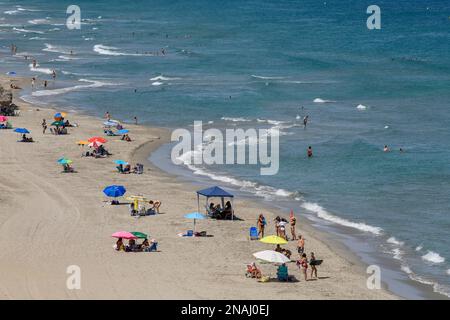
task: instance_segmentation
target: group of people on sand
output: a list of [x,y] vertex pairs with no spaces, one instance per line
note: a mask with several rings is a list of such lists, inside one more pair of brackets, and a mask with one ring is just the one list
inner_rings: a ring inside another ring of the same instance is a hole
[[141,244],[137,244],[135,239],[129,239],[127,245],[124,244],[122,238],[118,238],[118,239],[115,245],[114,244],[114,249],[118,251],[133,252],[148,252],[157,251],[157,247],[158,243],[155,239],[151,239],[149,242],[147,238],[145,238]]
[[33,138],[31,137],[27,137],[26,133],[25,135],[24,133],[22,136],[22,140],[21,138],[20,142],[34,142]]
[[221,220],[227,220],[232,219],[233,213],[233,209],[230,201],[227,201],[223,209],[220,204],[215,205],[212,201],[210,204],[208,208],[208,213],[210,217]]
[[[275,234],[280,237],[288,241],[289,239],[286,232],[286,227],[289,223],[290,227],[291,236],[292,240],[297,240],[296,229],[296,219],[294,215],[290,215],[289,222],[284,218],[278,216],[274,219],[275,225]],[[260,214],[257,221],[258,233],[259,239],[264,237],[265,228],[267,224],[266,220],[263,214]]]
[[[300,234],[297,238],[296,229],[296,219],[292,212],[289,219],[289,223],[285,218],[278,216],[274,219],[275,225],[275,234],[287,241],[289,240],[286,234],[286,226],[290,224],[291,240],[297,240],[297,251],[299,259],[295,260],[296,266],[300,269],[305,280],[308,280],[307,271],[309,267],[311,269],[310,278],[317,278],[317,266],[321,264],[322,260],[317,260],[313,251],[312,253],[311,251],[309,261],[305,251],[305,238]],[[258,237],[263,239],[265,229],[267,222],[263,214],[260,214],[257,221],[258,231]],[[247,276],[260,279],[262,277],[262,273],[257,267],[255,263],[248,265]],[[292,254],[291,250],[284,248],[278,243],[274,250],[284,255],[291,260]],[[287,266],[283,264],[279,268],[277,275],[282,274],[287,274]]]
[[153,200],[148,201],[149,207],[148,209],[144,206],[139,207],[141,208],[136,209],[133,202],[129,204],[130,211],[130,215],[133,216],[140,216],[151,215],[160,214],[161,201],[157,200],[153,201]]
[[119,173],[126,174],[132,174],[130,173],[138,174],[142,174],[144,169],[142,168],[144,167],[143,164],[137,163],[136,164],[132,169],[130,164],[120,164],[116,167]]
[[81,155],[87,157],[101,158],[105,158],[111,155],[112,155],[109,151],[105,149],[103,145],[102,144],[97,147],[98,148],[93,148],[93,150],[91,151],[86,151],[86,152]]

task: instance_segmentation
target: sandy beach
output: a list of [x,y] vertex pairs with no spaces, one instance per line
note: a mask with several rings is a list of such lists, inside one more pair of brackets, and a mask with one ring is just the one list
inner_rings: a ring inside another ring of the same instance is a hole
[[[0,264],[0,299],[396,299],[394,295],[383,289],[370,291],[366,285],[367,275],[363,266],[348,259],[328,245],[312,228],[304,225],[299,216],[297,232],[306,238],[306,253],[313,251],[325,262],[319,268],[319,279],[305,282],[295,263],[289,264],[289,272],[301,281],[292,283],[271,282],[261,283],[245,277],[246,264],[255,261],[251,254],[274,246],[248,240],[248,229],[256,224],[257,216],[263,211],[268,222],[266,234],[274,233],[274,217],[279,214],[274,210],[263,209],[260,204],[236,198],[235,211],[242,221],[219,221],[210,219],[197,222],[198,229],[205,230],[214,237],[182,238],[177,235],[192,227],[192,221],[182,218],[185,213],[197,210],[196,186],[184,183],[152,166],[147,160],[150,153],[170,138],[170,132],[165,129],[127,124],[133,142],[120,141],[120,137],[108,137],[106,148],[114,155],[104,159],[80,157],[84,149],[75,142],[94,136],[103,136],[102,119],[76,113],[68,113],[67,119],[79,126],[69,129],[69,134],[56,136],[49,133],[43,134],[41,126],[42,118],[50,124],[57,110],[45,109],[16,100],[21,109],[20,116],[10,118],[14,127],[24,127],[30,130],[35,143],[18,143],[19,135],[11,130],[0,131]],[[161,214],[139,218],[131,217],[127,205],[112,206],[102,192],[103,188],[112,184],[121,184],[127,188],[127,194],[142,194],[151,199],[162,201]],[[158,240],[160,252],[144,253],[126,253],[113,250],[114,239],[110,235],[118,230],[141,231]],[[133,165],[137,162],[144,163],[144,174],[119,174],[115,168],[114,159],[124,159]],[[71,264],[81,267],[81,290],[69,290],[66,285],[67,269]],[[76,173],[61,173],[61,166],[55,161],[63,156],[72,159]],[[269,264],[260,264],[264,274],[275,276],[276,268]],[[293,252],[293,258],[297,258],[295,240],[284,246]],[[9,87],[9,79],[3,77],[1,81],[4,87]],[[30,85],[27,81],[16,81],[23,87]],[[15,99],[20,92],[14,91]]]

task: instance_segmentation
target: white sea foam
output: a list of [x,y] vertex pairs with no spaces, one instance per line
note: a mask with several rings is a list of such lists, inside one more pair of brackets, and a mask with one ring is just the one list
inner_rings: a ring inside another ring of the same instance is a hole
[[402,257],[403,253],[400,248],[395,248],[392,250],[393,258],[397,260],[402,260]]
[[447,269],[446,273],[448,274],[446,275],[450,275],[450,269]]
[[26,33],[45,34],[43,33],[45,32],[41,31],[33,30],[20,28],[14,27],[13,30],[16,31]]
[[36,19],[28,20],[28,23],[36,25],[45,24],[50,24],[50,20],[47,18],[43,18],[45,19]]
[[28,39],[30,40],[46,40],[46,38],[35,36],[37,37],[32,37]]
[[320,98],[316,98],[312,101],[315,103],[332,103],[336,101],[331,100],[327,100]]
[[422,256],[422,258],[425,262],[426,261],[436,264],[443,263],[445,260],[445,258],[444,258],[437,253],[432,251],[428,251],[425,255]]
[[259,79],[268,80],[278,80],[286,78],[284,77],[279,77],[279,76],[277,77],[265,76],[251,75],[251,77]]
[[130,53],[126,53],[118,51],[120,49],[115,47],[102,45],[103,44],[97,44],[93,46],[93,51],[98,53],[99,54],[103,55],[118,56],[152,56],[152,54],[148,54]]
[[418,251],[422,250],[423,246],[421,245],[418,246],[414,249],[417,251]]
[[48,68],[32,67],[31,65],[30,70],[30,71],[43,73],[48,74],[52,74],[53,72],[53,70]]
[[364,223],[353,222],[333,215],[328,212],[318,204],[306,202],[302,204],[302,207],[316,214],[320,218],[340,225],[352,228],[371,233],[377,235],[382,235],[382,229],[378,227],[368,225]]
[[358,104],[356,108],[356,109],[361,110],[366,110],[367,108],[367,106],[360,104]]
[[165,83],[158,81],[156,81],[151,84],[154,86],[159,86],[164,84]]
[[53,45],[46,43],[45,42],[45,46],[46,46],[42,51],[58,53],[66,54],[70,54],[70,50],[65,49],[62,47]]
[[226,121],[237,122],[250,122],[251,120],[240,117],[232,118],[234,117],[222,117],[221,119]]
[[118,85],[114,83],[109,83],[100,81],[84,79],[81,79],[78,81],[90,83],[89,84],[83,85],[77,85],[72,87],[68,87],[50,90],[42,90],[36,91],[31,94],[34,96],[48,96],[55,95],[64,94],[68,92],[74,91],[91,88],[96,88],[106,86]]
[[160,76],[157,76],[149,79],[152,81],[166,81],[175,80],[179,80],[182,78],[174,77],[166,77],[162,75],[158,75]]
[[387,241],[388,243],[400,246],[403,246],[404,244],[405,243],[398,240],[394,237],[391,237],[387,239]]
[[12,15],[16,14],[20,12],[19,10],[8,10],[3,12],[5,13],[3,14]]

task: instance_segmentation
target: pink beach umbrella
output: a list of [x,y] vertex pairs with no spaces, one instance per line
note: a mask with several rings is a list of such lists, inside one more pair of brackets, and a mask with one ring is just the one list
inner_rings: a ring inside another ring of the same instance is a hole
[[137,239],[137,237],[131,233],[126,231],[119,231],[112,234],[112,237],[116,238],[131,239]]
[[8,117],[1,115],[0,116],[0,122],[6,122],[8,119]]

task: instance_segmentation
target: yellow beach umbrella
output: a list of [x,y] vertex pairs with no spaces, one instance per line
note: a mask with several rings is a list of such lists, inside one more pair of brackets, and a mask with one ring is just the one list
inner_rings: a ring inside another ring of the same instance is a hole
[[288,242],[284,239],[278,236],[272,235],[271,236],[267,236],[259,240],[261,242],[271,244],[287,244]]
[[139,201],[140,202],[147,202],[150,200],[142,196],[138,196],[132,195],[127,197],[126,196],[126,200],[133,201],[134,203],[134,210],[138,210]]
[[89,142],[84,140],[81,140],[76,143],[79,145],[85,145],[89,144]]

